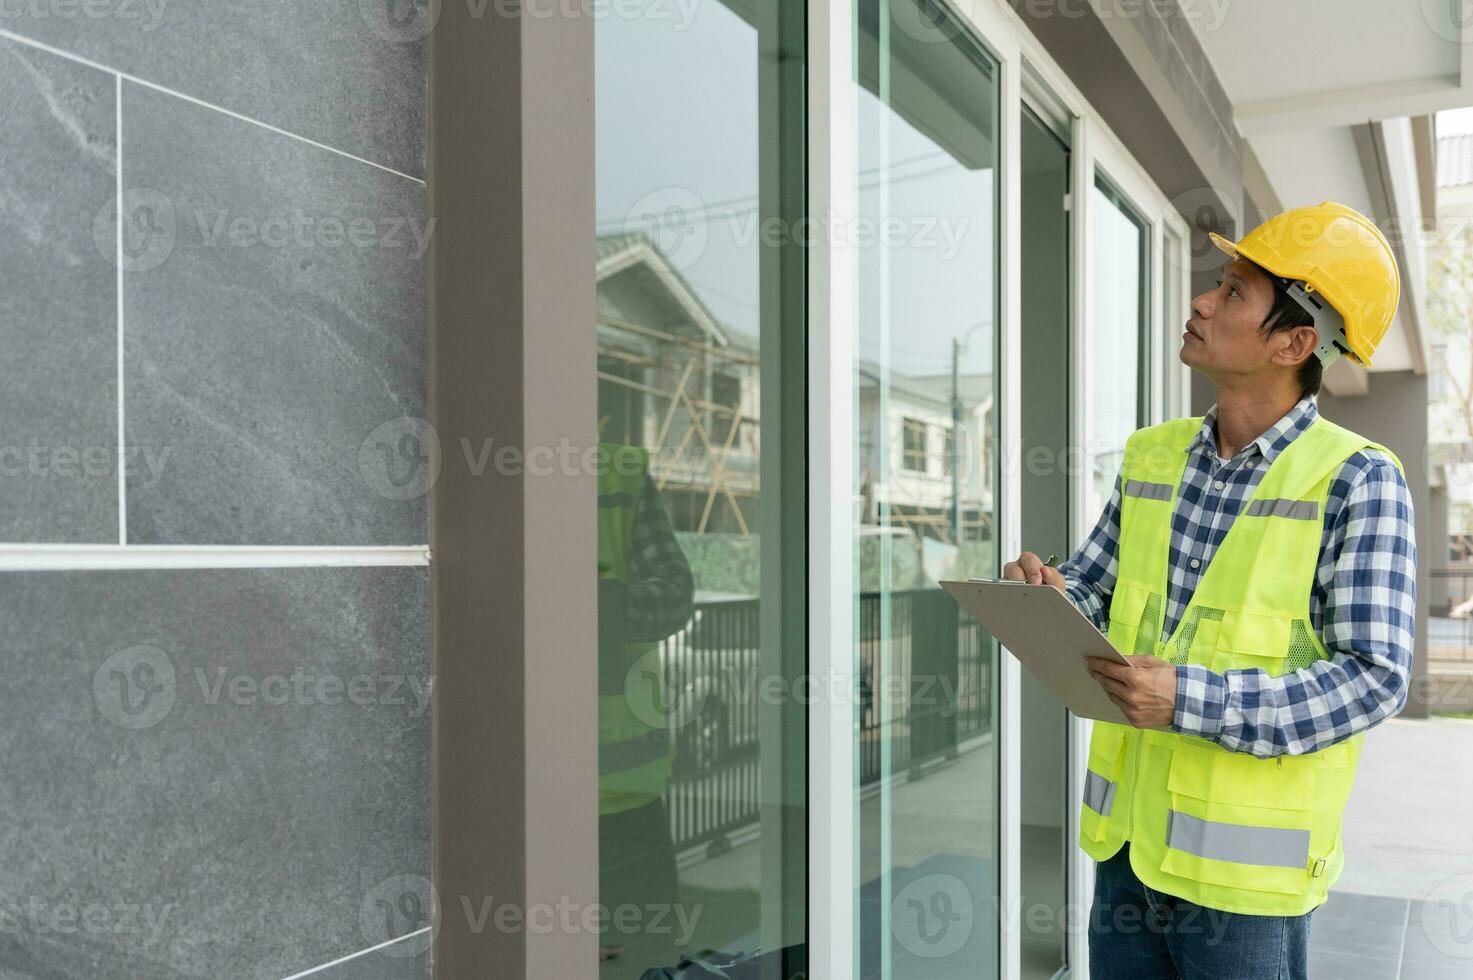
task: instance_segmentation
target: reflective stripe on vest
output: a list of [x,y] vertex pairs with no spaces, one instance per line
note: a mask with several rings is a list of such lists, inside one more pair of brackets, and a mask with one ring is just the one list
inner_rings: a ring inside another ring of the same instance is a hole
[[1265,516],[1301,520],[1316,520],[1319,516],[1319,506],[1317,500],[1293,500],[1281,499],[1256,499],[1251,501],[1244,512],[1244,516]]
[[1125,481],[1123,491],[1124,495],[1155,500],[1169,501],[1172,497],[1174,488],[1171,484],[1159,483],[1131,479]]
[[1306,868],[1308,863],[1310,840],[1310,830],[1250,826],[1203,819],[1173,810],[1168,812],[1166,843],[1168,847],[1187,852],[1203,858],[1249,865]]
[[1084,804],[1102,816],[1109,816],[1114,800],[1117,783],[1111,781],[1091,770],[1087,770],[1084,791]]
[[[1095,721],[1080,813],[1080,844],[1095,860],[1107,860],[1129,841],[1132,866],[1145,885],[1208,908],[1258,915],[1300,916],[1324,901],[1344,862],[1340,824],[1365,733],[1360,733],[1313,753],[1262,759],[1192,736]],[[1173,511],[1176,498],[1202,418],[1182,419],[1139,430],[1127,442],[1120,473],[1121,505],[1116,578],[1108,609],[1108,638],[1123,654],[1150,653],[1176,663],[1191,663],[1210,670],[1262,669],[1274,676],[1330,656],[1310,618],[1309,601],[1317,570],[1326,500],[1332,480],[1349,455],[1373,447],[1402,465],[1388,449],[1318,416],[1269,462],[1252,495],[1219,543],[1168,637],[1161,637],[1169,590]]]

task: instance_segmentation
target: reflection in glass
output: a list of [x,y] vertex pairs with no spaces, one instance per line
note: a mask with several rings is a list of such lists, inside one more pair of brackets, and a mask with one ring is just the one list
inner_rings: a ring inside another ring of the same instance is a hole
[[1094,269],[1090,287],[1089,308],[1093,317],[1089,363],[1091,391],[1088,500],[1084,512],[1097,515],[1109,500],[1128,436],[1147,419],[1143,410],[1140,363],[1148,307],[1146,275],[1148,250],[1148,226],[1117,191],[1101,177],[1092,191],[1090,248]]
[[786,217],[774,204],[788,168],[802,169],[801,143],[781,128],[802,114],[791,82],[791,22],[802,23],[802,4],[759,3],[684,6],[672,17],[604,17],[597,19],[597,365],[599,464],[599,830],[600,978],[634,980],[650,969],[674,968],[684,955],[720,964],[745,957],[801,954],[804,937],[803,738],[790,700],[766,698],[762,678],[788,678],[805,666],[803,644],[779,642],[795,626],[802,636],[801,604],[788,610],[774,600],[773,581],[802,590],[801,574],[785,579],[783,541],[802,541],[802,512],[784,512],[779,484],[804,476],[773,454],[803,432],[782,426],[781,403],[763,389],[802,382],[802,318],[786,313],[803,302],[777,271],[791,248],[758,230]]
[[[1020,419],[1022,540],[1025,548],[1041,555],[1070,553],[1070,457],[1070,216],[1066,201],[1070,183],[1070,150],[1041,117],[1024,107],[1021,122],[1021,363],[1023,392],[1050,392],[1050,397],[1030,397]],[[1022,909],[1049,911],[1019,918],[1022,980],[1050,980],[1066,962],[1067,857],[1074,842],[1069,839],[1067,710],[1030,671],[1021,671],[1019,691],[1020,842]]]
[[996,574],[995,419],[997,120],[997,68],[939,7],[924,0],[860,0],[857,10],[857,252],[854,517],[857,566],[855,614],[861,698],[859,733],[859,963],[863,978],[997,975],[996,745],[993,739],[995,652],[994,643],[935,584],[939,578]]

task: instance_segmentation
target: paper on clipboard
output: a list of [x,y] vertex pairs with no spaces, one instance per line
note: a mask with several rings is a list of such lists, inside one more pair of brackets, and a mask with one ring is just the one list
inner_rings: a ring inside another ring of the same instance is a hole
[[1050,585],[1032,585],[1012,580],[975,580],[971,581],[940,581],[940,586],[947,591],[1062,702],[1081,717],[1130,725],[1128,720],[1086,668],[1084,656],[1104,657],[1128,665],[1129,661],[1116,650],[1103,635],[1062,593]]

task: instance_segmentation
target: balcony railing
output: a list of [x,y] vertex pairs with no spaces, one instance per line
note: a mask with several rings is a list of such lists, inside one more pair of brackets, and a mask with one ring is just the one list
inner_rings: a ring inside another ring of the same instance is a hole
[[[859,775],[862,786],[874,783],[887,773],[917,772],[930,761],[955,756],[964,742],[990,730],[992,717],[991,639],[976,622],[961,614],[953,598],[938,589],[860,594],[858,616]],[[759,605],[757,599],[698,603],[690,626],[662,642],[662,663],[675,706],[676,763],[667,799],[675,845],[682,850],[704,844],[712,854],[726,849],[732,836],[759,819],[759,716],[774,692],[793,689],[759,674]],[[797,690],[804,698],[820,695],[828,689],[818,683]]]
[[1473,663],[1473,567],[1436,569],[1430,570],[1431,590],[1427,628],[1427,648],[1429,662]]

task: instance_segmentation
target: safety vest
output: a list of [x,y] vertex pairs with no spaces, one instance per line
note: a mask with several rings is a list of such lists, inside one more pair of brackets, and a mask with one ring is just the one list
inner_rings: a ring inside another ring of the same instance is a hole
[[[674,753],[656,642],[628,642],[623,645],[622,662],[613,670],[599,669],[600,678],[610,677],[613,682],[600,685],[598,704],[599,773],[599,814],[608,815],[646,805],[663,796],[672,772]],[[630,580],[634,521],[648,466],[648,452],[644,448],[601,442],[598,448],[598,554],[601,578],[625,582]]]
[[[1260,758],[1196,737],[1099,721],[1093,723],[1080,823],[1080,846],[1099,862],[1113,856],[1128,839],[1131,866],[1147,886],[1209,908],[1257,915],[1300,915],[1322,904],[1344,865],[1340,825],[1365,733],[1359,733],[1315,753]],[[1110,602],[1108,638],[1122,654],[1153,654],[1174,663],[1200,664],[1218,673],[1233,669],[1260,669],[1275,677],[1330,657],[1308,618],[1330,483],[1344,461],[1359,449],[1374,448],[1403,464],[1384,447],[1319,417],[1278,454],[1226,533],[1171,637],[1160,639],[1167,592],[1172,519],[1191,443],[1202,425],[1201,417],[1176,420],[1139,430],[1129,438],[1123,461],[1118,576]]]

